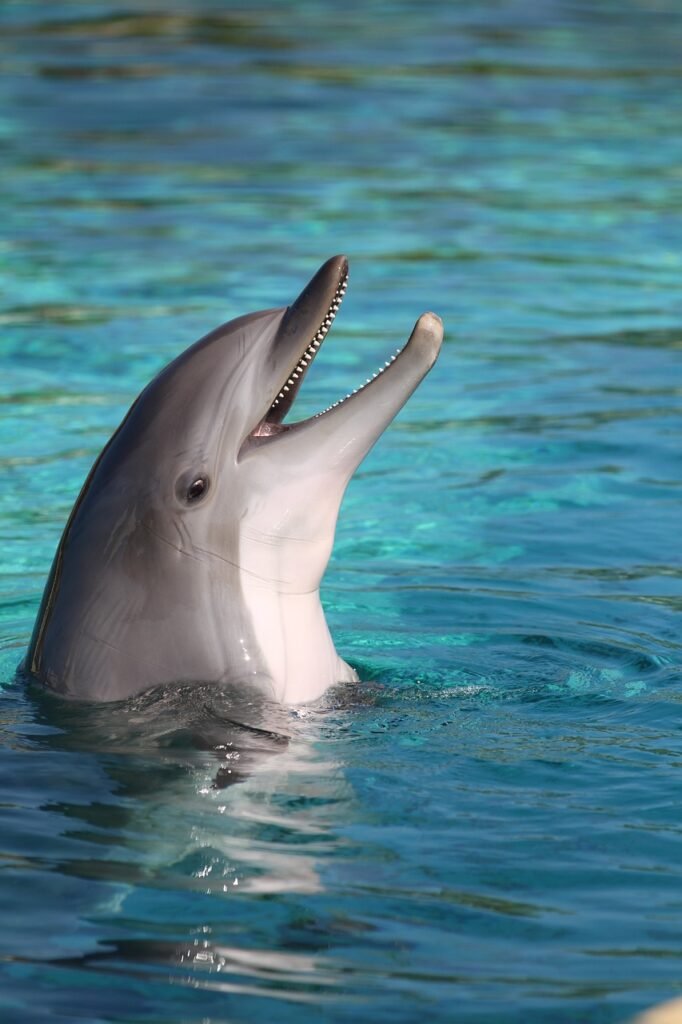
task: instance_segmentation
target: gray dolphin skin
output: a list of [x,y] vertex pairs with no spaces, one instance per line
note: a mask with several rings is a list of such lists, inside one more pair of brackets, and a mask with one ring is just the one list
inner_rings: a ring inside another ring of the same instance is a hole
[[48,580],[25,663],[28,673],[62,696],[97,701],[121,700],[163,683],[243,684],[286,704],[317,699],[332,684],[358,678],[336,652],[323,613],[318,589],[331,552],[341,498],[352,474],[436,360],[443,337],[441,319],[429,312],[420,317],[406,346],[370,382],[330,408],[306,420],[284,423],[303,379],[341,304],[349,276],[347,259],[340,255],[325,262],[292,306],[242,316],[214,330],[171,362],[141,393],[91,469],[64,530]]

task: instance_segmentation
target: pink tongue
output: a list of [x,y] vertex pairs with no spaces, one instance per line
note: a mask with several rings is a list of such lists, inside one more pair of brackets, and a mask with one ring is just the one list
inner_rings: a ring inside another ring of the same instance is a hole
[[288,429],[289,428],[279,423],[271,423],[264,419],[252,432],[252,437],[264,437],[276,435]]

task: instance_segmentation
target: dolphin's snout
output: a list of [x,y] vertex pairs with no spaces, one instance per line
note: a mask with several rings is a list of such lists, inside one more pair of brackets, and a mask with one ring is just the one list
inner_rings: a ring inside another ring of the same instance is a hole
[[432,312],[426,312],[419,317],[408,343],[411,348],[416,348],[424,357],[429,367],[433,365],[440,351],[444,335],[443,323],[440,317]]

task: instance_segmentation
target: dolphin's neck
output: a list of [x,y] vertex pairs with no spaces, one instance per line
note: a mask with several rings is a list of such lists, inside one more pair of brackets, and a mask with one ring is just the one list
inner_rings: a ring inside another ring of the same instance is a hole
[[306,593],[285,593],[249,579],[242,579],[242,593],[250,617],[252,630],[267,672],[273,681],[275,697],[280,701],[293,704],[316,700],[331,684],[357,680],[357,674],[337,655],[325,618],[318,590]]

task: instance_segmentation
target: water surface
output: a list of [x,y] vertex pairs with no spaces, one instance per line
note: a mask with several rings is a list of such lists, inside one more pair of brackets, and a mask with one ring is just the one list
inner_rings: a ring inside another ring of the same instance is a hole
[[[273,2],[266,7],[142,0],[133,4],[6,2],[0,13],[0,139],[5,157],[0,192],[0,461],[0,868],[2,1020],[117,1022],[333,1021],[616,1022],[682,986],[680,527],[681,353],[682,14],[673,3],[492,0],[478,4]],[[140,387],[185,345],[230,316],[291,301],[320,262],[339,251],[352,258],[349,296],[297,405],[314,413],[365,379],[404,340],[419,313],[432,307],[446,320],[447,338],[438,366],[361,468],[345,500],[323,596],[338,648],[366,680],[303,710],[259,709],[264,734],[237,728],[221,695],[152,694],[117,710],[68,707],[15,680],[61,529],[88,468]],[[218,736],[241,784],[212,789],[217,757],[196,739]]]

